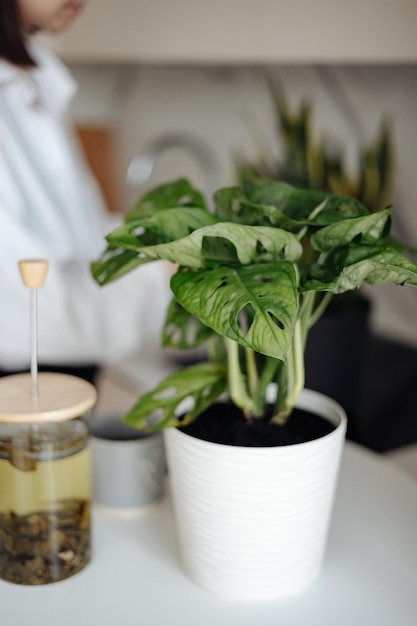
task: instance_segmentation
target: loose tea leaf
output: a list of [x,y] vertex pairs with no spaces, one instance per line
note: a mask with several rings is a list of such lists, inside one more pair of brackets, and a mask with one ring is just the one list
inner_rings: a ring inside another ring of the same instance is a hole
[[46,584],[69,577],[83,569],[91,557],[90,532],[90,510],[89,501],[72,499],[62,503],[59,509],[48,511],[38,511],[25,515],[18,515],[12,511],[0,514],[0,578],[14,583],[32,585]]
[[11,464],[17,469],[27,472],[28,471],[34,471],[36,468],[36,461],[31,457],[27,448],[23,447],[16,447],[11,444],[4,443],[3,447],[6,452]]

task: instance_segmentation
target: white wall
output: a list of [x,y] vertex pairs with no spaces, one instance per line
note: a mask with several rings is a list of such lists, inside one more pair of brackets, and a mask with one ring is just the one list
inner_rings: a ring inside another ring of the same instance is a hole
[[[144,150],[150,140],[165,133],[178,132],[190,133],[204,142],[215,155],[216,168],[203,171],[194,158],[182,149],[167,151],[156,163],[151,182],[155,184],[180,176],[188,176],[208,194],[217,187],[233,183],[232,151],[243,151],[249,156],[254,153],[252,128],[256,128],[272,150],[277,151],[274,130],[274,116],[264,79],[266,67],[226,67],[212,68],[157,66],[105,66],[73,65],[72,70],[81,87],[73,108],[74,118],[85,121],[107,121],[119,129],[121,151],[120,172],[124,174],[131,159]],[[290,101],[297,103],[303,96],[313,101],[318,130],[324,131],[346,143],[346,153],[350,167],[354,165],[358,148],[374,138],[381,116],[387,115],[393,118],[397,155],[396,183],[393,197],[395,233],[417,246],[417,66],[298,66],[268,67],[268,72],[280,77]],[[395,287],[372,288],[372,296],[375,302],[374,323],[377,332],[417,345],[417,290]],[[127,192],[127,204],[132,203],[139,190],[130,188]]]
[[187,63],[194,64],[223,63],[240,64],[244,63],[369,62],[417,62],[415,27],[417,16],[417,6],[414,0],[302,0],[184,0],[101,0],[88,3],[83,18],[77,21],[69,31],[51,39],[51,44],[68,61],[159,63]]

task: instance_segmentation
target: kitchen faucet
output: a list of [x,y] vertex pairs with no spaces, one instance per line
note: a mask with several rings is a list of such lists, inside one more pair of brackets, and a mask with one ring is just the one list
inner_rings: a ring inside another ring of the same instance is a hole
[[207,187],[211,190],[218,186],[220,169],[218,161],[211,147],[203,140],[195,136],[185,132],[169,132],[156,137],[146,144],[144,150],[132,159],[127,170],[127,181],[129,185],[134,188],[141,187],[150,182],[155,167],[158,160],[162,154],[171,149],[179,148],[191,154],[199,165],[204,173],[207,183]]

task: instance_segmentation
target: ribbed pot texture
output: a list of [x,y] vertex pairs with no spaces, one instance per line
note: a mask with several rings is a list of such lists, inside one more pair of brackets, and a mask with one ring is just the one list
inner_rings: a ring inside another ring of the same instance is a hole
[[343,409],[335,402],[323,395],[310,390],[303,390],[296,407],[320,415],[335,425],[335,430],[323,437],[310,442],[286,446],[254,448],[217,444],[201,440],[175,429],[167,429],[164,433],[171,488],[181,553],[184,565],[191,578],[203,587],[219,594],[245,599],[278,598],[299,592],[313,582],[320,571],[324,555],[338,472],[346,429],[346,417]]

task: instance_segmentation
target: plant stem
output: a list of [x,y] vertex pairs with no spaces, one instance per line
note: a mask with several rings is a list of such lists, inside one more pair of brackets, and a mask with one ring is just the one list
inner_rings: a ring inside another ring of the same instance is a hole
[[301,228],[295,236],[296,236],[297,240],[301,242],[301,241],[307,232],[308,230],[307,226],[305,226]]
[[285,366],[281,368],[278,383],[279,388],[278,390],[277,413],[272,420],[278,423],[283,423],[286,419],[294,407],[300,392],[303,389],[305,380],[304,367],[304,353],[303,328],[299,318],[295,324],[291,348]]
[[328,199],[329,198],[325,198],[313,211],[309,214],[308,219],[311,220],[317,216],[325,207],[327,205]]
[[301,302],[298,318],[300,322],[302,331],[303,350],[304,350],[307,338],[308,331],[310,327],[310,322],[315,301],[316,295],[314,291],[310,291],[305,293],[300,296]]
[[228,366],[229,388],[232,401],[248,415],[253,415],[256,413],[255,409],[255,405],[252,399],[247,392],[240,366],[239,359],[239,344],[229,338],[225,338],[226,347],[228,359]]
[[308,328],[311,328],[319,319],[323,314],[333,296],[333,292],[325,292],[325,293],[319,304],[310,317],[308,325]]
[[206,342],[208,357],[211,362],[219,363],[223,363],[225,355],[224,352],[224,343],[221,337],[217,336],[212,336]]
[[252,398],[257,391],[259,379],[256,364],[255,356],[254,351],[248,348],[245,348],[246,365],[247,371],[249,392]]
[[268,385],[275,379],[276,373],[279,367],[284,367],[284,363],[272,357],[265,357],[265,363],[262,369],[262,373],[258,385],[258,387],[253,399],[259,413],[263,408],[265,401],[265,392]]

